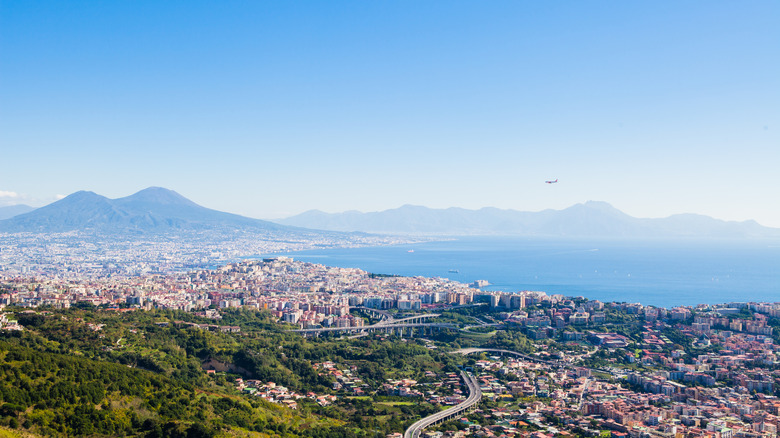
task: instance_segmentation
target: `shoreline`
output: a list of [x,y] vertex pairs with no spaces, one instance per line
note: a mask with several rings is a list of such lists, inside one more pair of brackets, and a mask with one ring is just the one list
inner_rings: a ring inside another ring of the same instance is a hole
[[[414,277],[445,278],[468,285],[477,280],[487,280],[492,284],[480,290],[500,292],[515,292],[534,290],[569,296],[581,296],[606,302],[634,302],[666,308],[731,302],[735,296],[747,302],[769,302],[780,294],[780,273],[770,267],[776,261],[780,267],[780,248],[765,241],[704,241],[692,246],[689,241],[596,241],[592,239],[486,238],[469,236],[445,241],[346,249],[308,250],[271,254],[267,257],[287,256],[295,259],[337,267],[358,268],[373,273]],[[530,250],[514,254],[513,242],[534,245]],[[518,267],[504,260],[501,256],[513,256]],[[478,259],[491,256],[497,260],[495,265]],[[487,247],[496,242],[501,245],[493,249]],[[467,248],[473,242],[481,245],[475,248]],[[753,259],[762,265],[752,265]]]

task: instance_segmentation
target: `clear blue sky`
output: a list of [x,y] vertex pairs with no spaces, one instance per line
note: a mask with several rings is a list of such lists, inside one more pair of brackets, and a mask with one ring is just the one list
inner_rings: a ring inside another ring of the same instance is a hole
[[[589,200],[605,201],[637,217],[660,217],[689,211],[729,220],[755,219],[764,225],[780,227],[780,1],[354,1],[212,1],[143,1],[101,2],[0,0],[0,205],[22,203],[40,205],[78,190],[91,190],[114,199],[150,186],[166,186],[207,207],[262,218],[284,217],[310,209],[378,211],[408,203],[433,207],[496,207],[523,210],[558,209]],[[557,186],[543,181],[557,178]]]

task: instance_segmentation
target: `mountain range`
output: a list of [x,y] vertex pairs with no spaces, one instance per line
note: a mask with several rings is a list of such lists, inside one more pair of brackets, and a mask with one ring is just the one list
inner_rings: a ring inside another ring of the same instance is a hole
[[174,191],[158,187],[150,187],[127,197],[111,199],[89,191],[80,191],[43,207],[0,221],[0,232],[58,233],[72,231],[88,231],[105,234],[158,234],[173,231],[227,231],[241,229],[245,230],[281,232],[294,230],[294,228],[270,222],[218,211],[203,207],[182,196]]
[[[378,212],[364,213],[353,211],[332,214],[314,210],[295,216],[271,222],[218,211],[200,206],[170,189],[151,187],[126,197],[111,199],[89,191],[79,191],[46,206],[30,211],[31,207],[16,207],[22,213],[0,221],[0,232],[54,233],[85,231],[105,235],[162,235],[174,232],[210,233],[227,236],[238,231],[259,234],[287,235],[305,238],[353,232],[404,235],[499,235],[573,237],[706,237],[729,238],[780,238],[780,229],[763,227],[754,221],[728,222],[700,215],[682,214],[660,219],[645,219],[632,217],[604,202],[590,201],[561,210],[548,210],[533,212],[487,208],[472,210],[460,208],[436,209],[410,205]],[[7,206],[0,213],[11,211]]]
[[589,201],[561,210],[546,210],[538,212],[528,212],[490,208],[471,210],[460,208],[435,209],[419,206],[407,205],[394,209],[377,212],[364,213],[353,211],[332,214],[314,210],[276,221],[281,224],[335,231],[360,231],[370,233],[438,235],[501,235],[577,237],[623,237],[644,238],[667,237],[766,238],[780,238],[780,229],[764,227],[754,221],[729,222],[694,214],[681,214],[659,219],[645,219],[632,217],[604,202]]
[[30,206],[22,204],[0,207],[0,220],[6,219],[22,214],[32,211],[34,208]]

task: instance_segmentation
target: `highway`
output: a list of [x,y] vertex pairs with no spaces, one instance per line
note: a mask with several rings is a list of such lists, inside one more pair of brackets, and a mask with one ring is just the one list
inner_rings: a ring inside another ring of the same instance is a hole
[[407,321],[412,321],[416,319],[421,319],[434,318],[440,316],[440,314],[420,314],[418,315],[412,316],[399,319],[396,319],[391,316],[390,319],[382,320],[373,325],[376,326],[383,326],[395,324],[403,323]]
[[316,333],[342,331],[369,331],[377,329],[411,328],[416,327],[449,328],[458,329],[459,325],[448,323],[435,323],[411,322],[409,321],[421,320],[438,317],[440,314],[422,314],[399,319],[395,319],[388,314],[386,318],[372,325],[357,327],[334,327],[320,328],[298,329],[290,331],[302,333]]
[[352,310],[356,310],[363,311],[370,314],[379,315],[380,320],[387,320],[391,321],[395,318],[388,312],[383,310],[371,308],[367,308],[362,306],[350,306],[349,309]]
[[368,326],[356,327],[340,327],[319,328],[301,329],[289,330],[290,332],[305,333],[321,333],[326,332],[349,331],[358,332],[363,331],[382,330],[411,328],[438,328],[457,329],[460,327],[456,324],[444,323],[412,323],[408,324],[395,324],[379,325],[377,324]]
[[461,370],[461,377],[467,385],[469,392],[468,398],[463,402],[455,406],[440,412],[434,414],[417,421],[413,424],[405,431],[404,438],[419,438],[422,430],[431,425],[451,418],[467,410],[478,403],[483,395],[479,384],[476,378]]

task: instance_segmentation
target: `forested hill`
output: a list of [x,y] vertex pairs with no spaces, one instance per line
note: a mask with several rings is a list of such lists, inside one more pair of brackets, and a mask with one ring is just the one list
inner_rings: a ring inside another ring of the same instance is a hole
[[[17,313],[18,321],[26,327],[22,332],[0,331],[0,425],[38,435],[53,436],[137,436],[156,437],[263,436],[317,437],[350,435],[340,427],[343,422],[285,408],[260,399],[241,396],[235,389],[230,375],[207,376],[201,365],[203,358],[232,359],[239,351],[243,351],[244,363],[252,372],[294,387],[322,388],[321,383],[329,384],[301,362],[292,358],[281,364],[275,355],[255,355],[238,348],[236,341],[228,335],[167,324],[174,314],[134,312],[124,314],[75,309],[56,313]],[[277,338],[269,336],[252,344],[257,354],[268,341],[276,349],[286,335],[279,332]],[[177,315],[193,319],[189,314]]]
[[[420,378],[428,371],[455,372],[462,359],[443,352],[433,351],[420,344],[378,339],[346,339],[327,338],[308,340],[272,320],[270,313],[251,310],[222,310],[220,320],[207,319],[188,312],[99,309],[87,304],[63,310],[7,308],[3,311],[8,320],[17,319],[24,331],[0,330],[0,432],[14,430],[25,436],[77,436],[196,437],[269,436],[326,438],[375,436],[370,431],[401,432],[414,420],[440,409],[429,403],[382,403],[383,392],[375,393],[391,378]],[[333,395],[334,378],[313,366],[332,359],[349,367],[360,385],[369,386],[380,402],[370,402],[354,396],[349,388],[342,389],[329,407],[322,406],[309,395]],[[295,410],[240,391],[239,378],[271,383],[305,395]],[[240,332],[221,331],[219,327],[238,327]],[[222,372],[206,373],[213,366]]]

